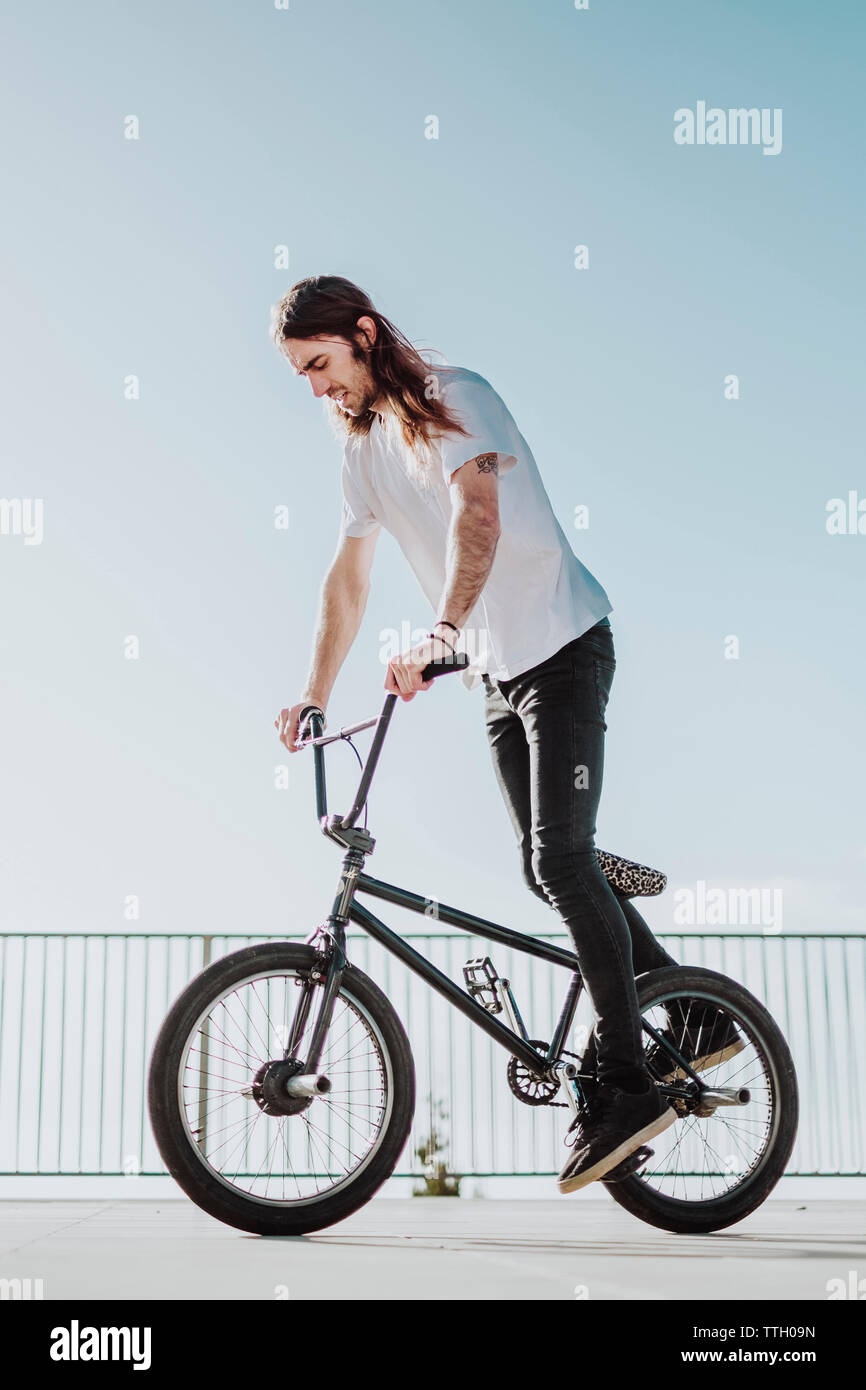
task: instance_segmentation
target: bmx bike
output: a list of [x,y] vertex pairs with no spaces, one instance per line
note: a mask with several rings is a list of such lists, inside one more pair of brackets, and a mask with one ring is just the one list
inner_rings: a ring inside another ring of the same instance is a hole
[[[466,962],[463,989],[356,899],[360,893],[430,917],[431,899],[372,877],[363,868],[376,842],[360,820],[398,696],[388,692],[379,715],[326,736],[323,711],[312,705],[302,710],[300,748],[313,748],[317,816],[322,833],[345,851],[331,911],[305,942],[260,943],[220,958],[192,980],[171,1006],[155,1042],[148,1078],[149,1115],[160,1153],[172,1177],[197,1205],[229,1226],[264,1235],[300,1235],[340,1222],[365,1204],[394,1172],[411,1130],[415,1101],[415,1070],[407,1033],[387,995],[347,958],[346,926],[351,922],[365,931],[505,1050],[507,1081],[516,1099],[531,1106],[565,1104],[576,1117],[593,1074],[580,1070],[583,1057],[567,1049],[583,983],[573,952],[440,902],[432,904],[438,921],[545,961],[569,974],[558,1021],[548,1041],[530,1037],[509,981],[501,979],[488,955]],[[602,1180],[613,1198],[633,1215],[667,1231],[703,1233],[740,1221],[765,1200],[785,1170],[796,1135],[799,1093],[787,1041],[764,1006],[739,983],[707,968],[679,966],[645,973],[636,979],[648,1066],[654,1082],[677,1112],[677,1122]],[[327,813],[324,746],[369,728],[376,729],[351,808],[345,815]],[[465,669],[468,658],[461,654],[429,664],[424,680]],[[613,887],[632,862],[599,851],[600,862]],[[734,1047],[695,1044],[695,1030],[721,1028]]]

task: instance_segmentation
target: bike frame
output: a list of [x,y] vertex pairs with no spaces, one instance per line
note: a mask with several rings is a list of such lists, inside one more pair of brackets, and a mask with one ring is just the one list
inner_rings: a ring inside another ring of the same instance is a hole
[[[313,973],[313,980],[325,983],[324,997],[312,1032],[304,1071],[316,1073],[347,960],[345,930],[349,921],[357,924],[538,1078],[560,1080],[559,1072],[580,1085],[581,1074],[575,1066],[560,1061],[583,988],[577,958],[573,952],[378,879],[364,872],[365,859],[376,843],[366,829],[357,827],[398,696],[389,692],[380,715],[327,736],[323,735],[324,717],[320,708],[309,706],[302,712],[301,721],[308,715],[312,737],[298,746],[314,748],[317,817],[323,833],[346,848],[341,877],[329,917],[306,940],[313,945],[322,937],[321,968]],[[354,897],[360,892],[448,924],[571,971],[571,977],[547,1053],[543,1057],[524,1036],[500,1021]],[[376,730],[351,809],[347,816],[328,815],[324,758],[325,745],[375,725]],[[301,1000],[285,1054],[289,1058],[306,1026],[309,1004]],[[666,1039],[662,1043],[693,1080],[704,1084]],[[464,663],[443,662],[438,674],[463,668]],[[667,1085],[661,1089],[671,1096],[686,1095],[681,1086]],[[644,1020],[643,1027],[657,1041],[662,1041],[657,1031]],[[426,680],[433,669],[430,665],[423,674]]]

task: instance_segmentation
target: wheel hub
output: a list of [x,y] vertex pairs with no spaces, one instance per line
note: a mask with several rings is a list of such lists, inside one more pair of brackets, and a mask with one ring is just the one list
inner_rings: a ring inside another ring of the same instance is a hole
[[286,1085],[289,1080],[303,1071],[303,1063],[296,1059],[281,1059],[266,1062],[260,1067],[253,1080],[252,1087],[253,1098],[261,1110],[268,1115],[296,1115],[310,1107],[312,1097],[294,1097],[287,1094]]

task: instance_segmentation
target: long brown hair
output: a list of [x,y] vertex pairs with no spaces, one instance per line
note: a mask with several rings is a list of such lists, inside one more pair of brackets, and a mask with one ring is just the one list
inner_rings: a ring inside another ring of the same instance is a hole
[[[427,362],[400,330],[374,306],[368,295],[359,287],[341,276],[311,276],[297,282],[272,309],[271,317],[271,337],[280,350],[285,339],[310,339],[318,336],[339,337],[350,343],[355,360],[366,360],[378,393],[386,404],[386,422],[395,421],[406,452],[416,463],[418,477],[426,475],[437,435],[444,433],[469,434],[455,413],[449,410],[441,399],[435,365]],[[368,435],[377,415],[372,409],[357,416],[347,416],[328,397],[323,397],[335,434],[345,437]],[[372,347],[359,343],[358,318],[368,315],[376,325],[376,338]]]

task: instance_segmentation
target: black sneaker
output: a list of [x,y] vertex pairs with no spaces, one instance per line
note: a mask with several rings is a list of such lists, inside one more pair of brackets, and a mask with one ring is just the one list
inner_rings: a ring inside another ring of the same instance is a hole
[[[725,1062],[745,1049],[745,1043],[728,1015],[716,1010],[676,1009],[673,1005],[669,1011],[669,1026],[661,1031],[661,1036],[672,1044],[694,1071],[699,1073]],[[647,1052],[647,1064],[652,1066],[666,1084],[687,1076],[668,1051],[654,1042]]]
[[638,1094],[629,1093],[613,1085],[600,1083],[588,1094],[585,1108],[573,1123],[570,1132],[574,1131],[574,1152],[563,1167],[558,1180],[559,1191],[565,1194],[577,1190],[606,1175],[637,1150],[676,1121],[677,1115],[652,1082],[648,1082],[646,1090]]
[[606,1185],[623,1181],[639,1172],[654,1154],[654,1150],[645,1146],[641,1146],[616,1167],[605,1174],[603,1181]]

